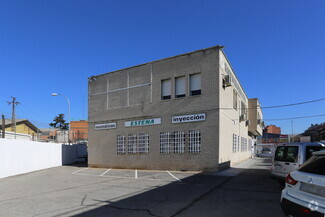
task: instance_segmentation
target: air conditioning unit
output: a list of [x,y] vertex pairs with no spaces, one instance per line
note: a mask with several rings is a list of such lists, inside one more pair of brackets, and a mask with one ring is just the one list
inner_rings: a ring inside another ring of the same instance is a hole
[[233,85],[232,84],[232,79],[230,75],[224,75],[223,81],[223,85],[226,87]]
[[250,120],[246,120],[245,125],[248,126],[250,124]]

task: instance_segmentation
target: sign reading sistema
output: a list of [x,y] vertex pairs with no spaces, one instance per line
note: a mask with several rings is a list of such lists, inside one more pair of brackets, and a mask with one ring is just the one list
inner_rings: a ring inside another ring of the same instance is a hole
[[161,124],[161,118],[157,118],[153,119],[147,119],[141,120],[129,121],[125,122],[125,127],[142,126],[147,126]]

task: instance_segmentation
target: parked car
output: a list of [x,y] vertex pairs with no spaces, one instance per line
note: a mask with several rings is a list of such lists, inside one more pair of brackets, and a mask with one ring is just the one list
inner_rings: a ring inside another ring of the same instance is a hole
[[271,172],[271,176],[279,179],[284,181],[284,180],[288,173],[298,169],[303,163],[311,157],[313,152],[318,151],[325,150],[325,144],[321,143],[284,143],[277,146],[272,162]]
[[304,216],[314,216],[325,217],[325,151],[321,151],[319,152],[314,152],[312,157],[303,164],[298,170],[291,173],[287,175],[286,180],[286,186],[281,195],[281,204],[284,214],[287,216],[299,217]]

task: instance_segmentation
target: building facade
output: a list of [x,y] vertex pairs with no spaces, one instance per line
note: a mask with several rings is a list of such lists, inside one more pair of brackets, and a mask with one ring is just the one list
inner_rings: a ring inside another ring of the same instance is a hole
[[88,140],[88,121],[84,120],[81,120],[77,121],[71,121],[70,124],[70,140],[75,143],[83,142],[87,142]]
[[250,149],[253,137],[248,134],[248,99],[220,45],[209,48],[200,50],[108,73],[89,78],[89,166],[96,167],[150,169],[187,170],[218,170],[249,158],[251,154]]

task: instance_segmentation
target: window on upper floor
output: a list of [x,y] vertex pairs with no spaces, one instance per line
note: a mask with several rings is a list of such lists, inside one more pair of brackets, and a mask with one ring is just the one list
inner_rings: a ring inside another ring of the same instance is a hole
[[238,95],[236,91],[234,89],[233,91],[233,107],[236,111],[238,107]]
[[161,83],[161,99],[164,100],[171,99],[171,79],[165,79],[167,80],[162,80]]
[[177,98],[181,98],[186,96],[186,80],[185,76],[181,76],[183,77],[179,77],[175,78],[175,97]]
[[190,95],[193,96],[197,95],[201,95],[201,75],[199,72],[198,74],[194,74],[190,75]]

